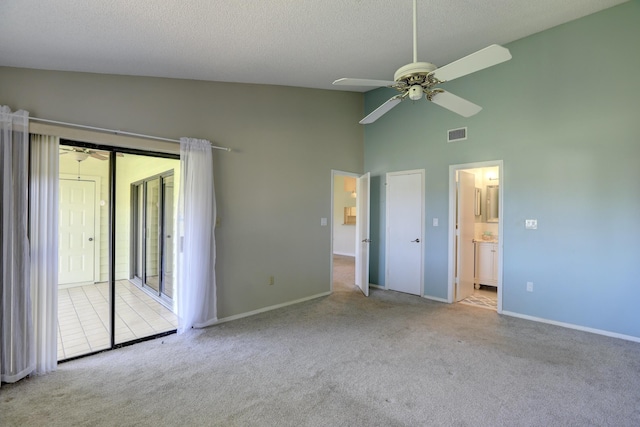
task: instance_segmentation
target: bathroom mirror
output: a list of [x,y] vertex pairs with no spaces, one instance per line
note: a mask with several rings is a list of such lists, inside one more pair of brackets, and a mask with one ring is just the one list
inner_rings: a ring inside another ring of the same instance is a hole
[[490,185],[486,187],[486,222],[499,222],[499,185]]

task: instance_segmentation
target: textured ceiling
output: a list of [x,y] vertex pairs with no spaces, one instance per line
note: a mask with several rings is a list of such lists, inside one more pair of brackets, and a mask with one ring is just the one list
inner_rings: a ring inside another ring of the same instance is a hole
[[[243,82],[332,89],[331,82],[340,77],[352,77],[391,80],[396,69],[412,61],[412,0],[120,0],[98,1],[76,0],[0,0],[0,66],[166,77],[231,82]],[[493,43],[503,44],[624,2],[619,0],[418,0],[418,59],[441,66]],[[340,90],[366,90],[371,88],[339,87]]]

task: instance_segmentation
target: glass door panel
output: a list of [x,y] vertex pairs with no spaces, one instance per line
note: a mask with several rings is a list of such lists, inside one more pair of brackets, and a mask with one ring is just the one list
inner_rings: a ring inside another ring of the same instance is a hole
[[134,260],[133,265],[133,277],[142,283],[144,274],[143,267],[143,252],[142,247],[145,241],[144,222],[144,184],[132,185],[132,248]]
[[160,179],[155,179],[146,182],[145,219],[146,226],[145,247],[145,278],[144,285],[149,286],[158,294],[160,290],[160,279],[159,275],[160,267],[160,244],[159,240],[160,232]]
[[162,253],[163,276],[162,285],[162,295],[170,299],[173,297],[173,286],[174,234],[174,176],[168,176],[163,179],[163,193],[162,202],[163,207],[162,236],[163,236]]
[[101,202],[109,200],[109,154],[99,150],[82,146],[76,146],[74,141],[65,141],[69,144],[60,144],[59,169],[59,241],[58,254],[59,258],[57,331],[58,335],[58,360],[68,359],[110,348],[111,344],[108,268],[108,207]]
[[171,278],[173,273],[173,226],[177,195],[174,184],[179,182],[180,160],[125,153],[117,157],[116,170],[116,184],[115,247],[115,343],[118,344],[176,330],[178,320],[172,310],[173,282]]

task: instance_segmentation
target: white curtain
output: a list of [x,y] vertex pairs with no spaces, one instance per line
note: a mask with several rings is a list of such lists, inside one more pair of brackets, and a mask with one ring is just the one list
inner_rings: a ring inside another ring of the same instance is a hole
[[210,141],[190,138],[181,138],[180,150],[181,168],[178,221],[180,236],[177,270],[177,313],[179,321],[178,334],[183,333],[193,327],[204,327],[217,321],[215,270],[215,248],[214,229],[216,221],[216,209],[213,174],[213,156]]
[[35,374],[44,374],[55,370],[57,365],[57,323],[58,259],[58,217],[59,137],[32,134],[31,139],[30,198],[30,231],[31,253],[31,293],[33,312],[35,367]]
[[28,161],[29,155],[28,112],[22,110],[12,113],[9,107],[0,106],[0,162],[1,166],[0,183],[2,194],[0,212],[2,225],[0,232],[2,243],[0,268],[1,272],[0,298],[0,382],[15,382],[30,374],[34,369],[34,361],[30,291],[30,269],[28,232],[27,228],[28,216]]

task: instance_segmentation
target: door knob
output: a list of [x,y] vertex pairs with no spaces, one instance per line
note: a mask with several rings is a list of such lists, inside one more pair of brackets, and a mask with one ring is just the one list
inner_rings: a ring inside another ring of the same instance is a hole
[[420,241],[420,239],[418,238],[410,242],[414,242],[419,243]]
[[369,239],[365,239],[361,241],[364,243],[369,243],[372,241]]
[[87,240],[92,241],[93,241],[93,237],[92,239],[91,237]]

